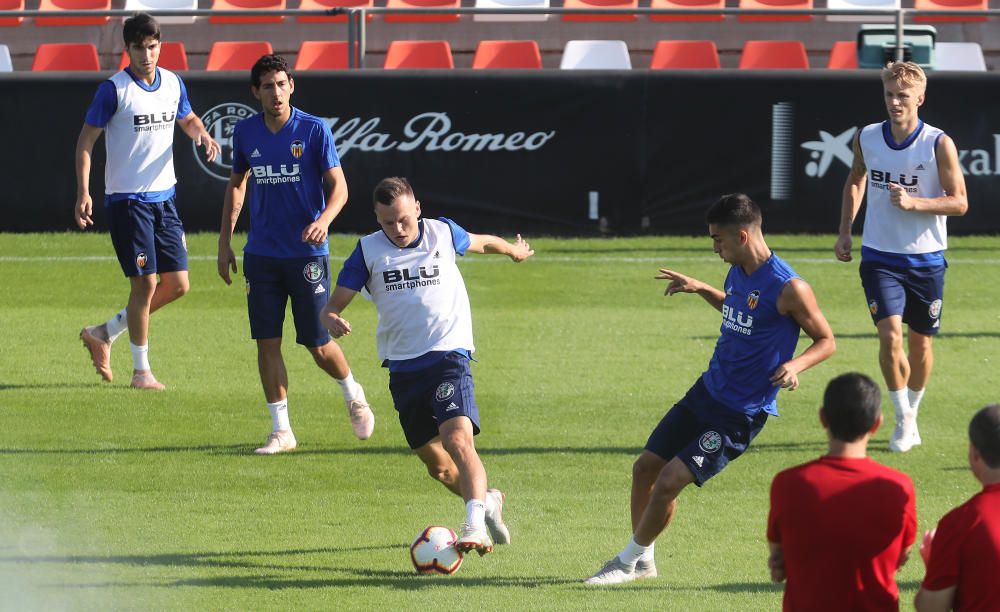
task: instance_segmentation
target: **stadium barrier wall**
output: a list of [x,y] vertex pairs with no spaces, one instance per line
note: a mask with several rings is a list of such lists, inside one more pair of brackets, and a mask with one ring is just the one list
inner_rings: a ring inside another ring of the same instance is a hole
[[[881,83],[873,70],[849,73],[776,71],[695,73],[639,70],[616,72],[550,71],[525,72],[443,71],[300,73],[292,104],[328,120],[334,134],[350,188],[350,202],[331,227],[334,232],[366,232],[375,229],[369,194],[379,179],[392,175],[409,176],[426,215],[451,217],[479,231],[566,235],[661,233],[702,235],[704,209],[724,192],[745,191],[763,205],[767,231],[829,233],[837,230],[842,187],[851,159],[851,137],[858,126],[885,119]],[[2,155],[7,185],[0,231],[60,231],[72,228],[75,197],[74,146],[87,109],[101,77],[93,74],[0,75],[4,92],[0,106],[9,120]],[[952,233],[995,233],[1000,231],[1000,211],[993,198],[1000,190],[1000,107],[987,101],[1000,98],[1000,74],[932,74],[922,119],[949,132],[958,145],[969,191],[970,213],[949,222]],[[231,161],[230,135],[236,122],[258,111],[245,74],[191,73],[183,75],[194,107],[223,148],[222,160],[209,165],[179,129],[175,141],[178,205],[188,231],[219,230],[223,190]],[[102,205],[104,153],[103,137],[95,148],[91,187],[98,229],[107,227]]]

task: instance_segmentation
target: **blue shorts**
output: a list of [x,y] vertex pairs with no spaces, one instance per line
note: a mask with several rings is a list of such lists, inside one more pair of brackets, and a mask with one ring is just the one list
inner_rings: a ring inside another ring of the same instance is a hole
[[709,479],[723,470],[729,462],[743,454],[751,442],[761,430],[766,422],[768,414],[762,409],[755,416],[729,409],[712,398],[700,377],[698,381],[689,389],[685,396],[670,409],[650,435],[645,448],[668,462],[675,457],[683,461],[695,477],[695,483],[700,487]]
[[320,320],[320,313],[329,298],[330,278],[327,256],[319,256],[288,258],[276,258],[245,253],[243,263],[246,286],[251,337],[256,339],[281,338],[287,301],[291,298],[292,310],[296,332],[296,342],[307,347],[320,347],[331,341],[331,336]]
[[899,315],[912,330],[925,335],[935,335],[939,332],[943,301],[944,279],[947,264],[934,266],[901,268],[863,260],[859,268],[866,299],[873,322],[877,323],[888,316]]
[[474,397],[474,388],[469,358],[456,352],[450,352],[437,362],[421,370],[406,372],[389,372],[389,387],[406,440],[412,450],[422,447],[439,435],[439,425],[449,419],[461,416],[467,416],[472,422],[474,435],[478,435],[480,430],[478,409]]
[[108,204],[111,238],[120,264],[125,276],[130,277],[169,272],[186,271],[188,267],[188,257],[184,229],[175,207],[175,202],[173,198],[162,202],[148,203],[133,200],[114,201]]

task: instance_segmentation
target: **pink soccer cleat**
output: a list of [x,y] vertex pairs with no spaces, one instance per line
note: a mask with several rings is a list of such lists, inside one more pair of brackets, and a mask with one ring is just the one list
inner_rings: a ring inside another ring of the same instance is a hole
[[111,343],[98,337],[95,333],[97,328],[96,327],[86,327],[82,329],[79,336],[90,353],[92,361],[97,373],[107,382],[112,381],[113,376],[110,364],[110,357]]
[[351,422],[352,428],[356,437],[361,440],[366,440],[373,434],[375,423],[375,416],[366,400],[363,390],[359,388],[359,392],[358,397],[353,400],[346,402],[348,412]]
[[156,380],[150,370],[134,370],[130,386],[135,389],[152,390],[165,390],[166,386]]
[[291,430],[278,430],[271,433],[268,438],[266,443],[263,447],[255,449],[255,453],[259,455],[272,455],[293,450],[297,447],[297,442]]

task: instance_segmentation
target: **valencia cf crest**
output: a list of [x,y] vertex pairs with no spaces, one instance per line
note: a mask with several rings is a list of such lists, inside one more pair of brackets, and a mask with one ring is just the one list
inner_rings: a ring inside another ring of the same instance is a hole
[[877,314],[878,310],[878,305],[877,301],[873,299],[869,303],[869,310],[871,314],[873,316]]
[[291,154],[297,159],[301,157],[304,151],[304,142],[301,140],[296,140],[291,143],[290,148]]
[[760,296],[760,290],[754,290],[750,292],[747,298],[747,303],[748,307],[752,310],[756,308],[759,302]]
[[143,252],[141,252],[136,255],[136,264],[139,269],[143,269],[147,262],[147,255]]

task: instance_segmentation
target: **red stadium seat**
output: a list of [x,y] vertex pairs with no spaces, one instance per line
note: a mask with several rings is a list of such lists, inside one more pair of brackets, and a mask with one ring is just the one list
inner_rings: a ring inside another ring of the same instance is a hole
[[[213,0],[211,10],[278,10],[287,8],[287,0]],[[209,18],[210,23],[216,24],[229,23],[280,23],[284,19],[282,15],[260,16],[224,16],[214,15]]]
[[533,40],[486,40],[479,42],[473,60],[472,68],[477,69],[489,68],[502,69],[529,69],[542,67],[540,52],[537,42]]
[[638,0],[564,0],[562,8],[571,9],[620,9],[622,14],[607,14],[579,15],[563,14],[561,20],[572,22],[605,22],[636,21],[636,15],[627,11],[638,7]]
[[[189,69],[188,59],[183,42],[162,42],[159,59],[157,65],[172,71],[185,71]],[[123,50],[119,65],[119,70],[124,69],[129,63],[128,55]]]
[[[38,10],[50,12],[55,15],[62,11],[73,10],[111,10],[111,0],[41,0]],[[35,17],[35,24],[41,26],[69,26],[92,25],[103,25],[108,23],[110,18],[106,16],[82,17],[64,17],[55,16],[51,17]]]
[[[760,10],[769,9],[813,9],[813,0],[739,0],[739,8]],[[812,15],[740,15],[739,20],[744,22],[767,21],[812,21]]]
[[739,62],[739,69],[808,69],[809,65],[804,44],[800,41],[751,40],[745,42]]
[[32,71],[96,71],[100,69],[96,46],[89,43],[48,43],[38,45],[32,66]]
[[[21,11],[25,10],[25,0],[0,0],[0,10]],[[0,19],[0,26],[16,26],[22,23],[24,19],[23,17],[11,17]]]
[[920,22],[972,22],[987,21],[987,16],[975,16],[975,12],[989,9],[987,0],[915,0],[914,8],[918,10],[955,10],[970,11],[970,16],[916,16],[913,21]]
[[857,45],[857,41],[836,41],[832,47],[827,66],[828,69],[858,69]]
[[650,69],[715,69],[720,68],[718,51],[714,41],[699,40],[697,41],[658,41],[653,52],[650,65]]
[[[325,10],[333,8],[372,8],[374,5],[373,0],[301,0],[299,8],[303,10]],[[343,23],[347,21],[347,13],[334,16],[301,16],[297,17],[297,21],[303,23]],[[370,21],[375,17],[368,13],[365,20]]]
[[294,68],[297,71],[343,69],[349,68],[348,43],[343,41],[303,41],[300,46]]
[[[725,9],[725,0],[651,0],[650,8],[657,9]],[[654,15],[649,15],[649,21],[662,22],[702,22],[721,21],[725,18],[723,14],[713,15],[708,14],[694,15]]]
[[[456,22],[460,19],[458,14],[442,14],[438,15],[420,14],[391,14],[387,13],[383,15],[383,20],[387,22]],[[460,8],[460,0],[388,0],[385,8]]]
[[454,68],[454,64],[450,44],[446,41],[392,41],[389,45],[386,53],[384,65],[384,69],[447,69]]
[[213,43],[210,49],[205,70],[210,71],[243,70],[249,70],[261,56],[273,53],[271,43],[264,41],[222,41]]

